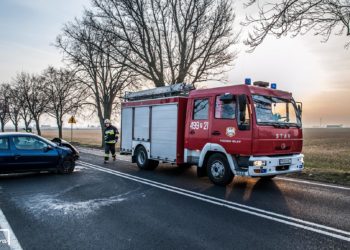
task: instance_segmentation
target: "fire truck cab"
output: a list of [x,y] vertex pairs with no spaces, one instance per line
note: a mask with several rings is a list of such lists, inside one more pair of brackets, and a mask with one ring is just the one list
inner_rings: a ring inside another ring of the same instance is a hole
[[153,169],[158,166],[159,162],[166,162],[180,165],[197,166],[198,177],[207,175],[212,182],[218,185],[226,185],[231,182],[235,175],[268,178],[272,178],[277,175],[301,171],[304,167],[302,151],[303,140],[301,119],[302,105],[294,101],[291,93],[275,89],[277,85],[264,82],[254,82],[253,86],[247,78],[245,84],[228,86],[216,88],[196,90],[185,84],[181,84],[126,94],[126,101],[122,105],[121,152],[132,154],[132,159],[142,169]]

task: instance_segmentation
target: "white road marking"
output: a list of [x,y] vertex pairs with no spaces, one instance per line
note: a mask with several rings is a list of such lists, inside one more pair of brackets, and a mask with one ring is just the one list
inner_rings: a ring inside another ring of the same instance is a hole
[[0,228],[2,229],[6,229],[9,231],[10,237],[10,246],[9,246],[11,250],[22,250],[22,248],[19,242],[6,218],[1,209],[0,210]]
[[312,181],[303,180],[290,178],[281,177],[277,177],[274,179],[280,180],[292,182],[307,184],[312,185],[326,187],[345,190],[350,190],[350,187],[340,186],[328,184],[314,182]]
[[205,195],[200,193],[194,192],[169,185],[153,181],[139,177],[127,174],[114,170],[109,169],[96,165],[85,162],[79,162],[82,164],[93,169],[108,173],[124,178],[141,183],[147,185],[192,198],[213,204],[225,207],[234,210],[253,215],[278,222],[321,234],[325,235],[342,240],[350,242],[350,232],[303,220],[268,211],[245,205],[233,202],[228,201],[214,197]]
[[[293,182],[306,184],[311,185],[319,186],[323,187],[339,189],[346,190],[350,190],[350,187],[329,184],[310,181],[300,179],[292,178],[281,177],[277,177],[273,179]],[[104,156],[104,152],[102,150],[92,149],[92,150],[84,148],[78,147],[79,151],[90,154],[98,156]],[[117,154],[117,159],[118,161],[127,162],[131,163],[131,157],[127,155],[123,155]]]

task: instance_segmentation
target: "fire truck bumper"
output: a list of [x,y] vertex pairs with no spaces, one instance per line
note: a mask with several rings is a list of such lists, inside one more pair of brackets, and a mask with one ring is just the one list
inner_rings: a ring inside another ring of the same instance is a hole
[[304,159],[303,161],[304,155],[302,154],[298,154],[296,155],[287,156],[265,157],[255,157],[251,156],[249,160],[248,176],[252,176],[256,177],[277,175],[297,172],[301,172],[304,168]]

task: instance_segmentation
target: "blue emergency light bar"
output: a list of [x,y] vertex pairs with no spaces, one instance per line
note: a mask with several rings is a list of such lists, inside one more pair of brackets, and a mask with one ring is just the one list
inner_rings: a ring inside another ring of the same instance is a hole
[[245,81],[246,86],[247,85],[251,85],[251,78],[246,78]]
[[277,89],[277,84],[275,83],[271,83],[270,87],[271,85],[271,89]]

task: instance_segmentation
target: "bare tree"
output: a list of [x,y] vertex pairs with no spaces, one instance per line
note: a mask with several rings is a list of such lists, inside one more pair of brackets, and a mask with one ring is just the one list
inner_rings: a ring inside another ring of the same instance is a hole
[[17,100],[20,104],[19,107],[19,114],[23,121],[25,125],[25,131],[30,131],[30,123],[32,122],[33,118],[33,117],[29,109],[28,103],[26,100],[27,94],[24,88],[21,87],[24,85],[28,85],[31,80],[31,76],[25,72],[21,72],[16,75],[13,80],[13,88],[14,88],[16,92]]
[[48,67],[43,73],[45,85],[45,92],[50,101],[48,105],[47,113],[51,116],[55,118],[58,128],[58,132],[59,138],[62,138],[63,118],[66,115],[71,114],[75,114],[82,105],[87,97],[87,93],[86,88],[84,89],[82,85],[78,83],[75,72],[64,69],[56,69],[53,67]]
[[76,20],[72,23],[68,23],[64,28],[62,34],[57,37],[56,46],[63,52],[65,59],[76,71],[81,83],[86,86],[92,96],[93,101],[89,102],[96,109],[102,130],[102,139],[103,137],[104,119],[110,119],[113,110],[120,101],[118,98],[126,88],[134,85],[137,81],[135,74],[126,67],[123,62],[123,58],[116,60],[116,57],[111,56],[113,48],[109,42],[110,38],[105,31],[94,29],[89,23],[86,16],[81,20]]
[[19,99],[20,99],[22,104],[19,111],[20,116],[22,119],[25,125],[25,131],[29,132],[30,131],[31,131],[30,125],[33,119],[32,115],[29,109],[27,103],[23,100],[25,100],[22,92],[18,92],[20,93]]
[[[350,0],[278,0],[277,3],[264,3],[261,7],[258,0],[250,0],[246,5],[258,5],[259,9],[259,14],[255,17],[248,16],[244,25],[253,25],[253,29],[245,43],[250,46],[252,51],[263,42],[267,35],[272,35],[279,38],[290,33],[293,37],[313,31],[314,35],[318,35],[322,36],[322,41],[327,42],[331,35],[344,35],[350,37]],[[350,47],[350,38],[345,46]]]
[[27,73],[23,72],[18,74],[15,80],[17,84],[17,86],[21,91],[20,95],[23,99],[23,103],[30,113],[31,117],[35,122],[38,135],[41,135],[40,124],[40,118],[47,110],[47,106],[50,101],[44,90],[45,89],[44,82],[45,84],[43,76],[32,75],[32,76]]
[[15,128],[15,131],[18,132],[18,127],[21,116],[20,115],[20,111],[22,104],[19,97],[18,96],[18,91],[15,86],[13,88],[13,86],[9,88],[9,118],[13,124]]
[[175,83],[188,82],[193,83],[206,80],[210,77],[217,76],[228,70],[236,54],[230,50],[231,46],[237,42],[237,37],[233,33],[233,22],[235,18],[231,4],[231,0],[92,0],[95,9],[89,13],[95,28],[109,32],[111,39],[107,41],[113,49],[114,54],[117,54],[116,61],[121,64],[126,66],[146,79],[152,81],[157,87]]
[[9,95],[10,85],[8,84],[4,84],[0,85],[0,117],[1,131],[4,132],[6,123],[9,121],[9,104],[10,100]]

